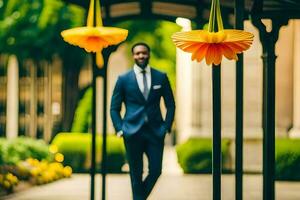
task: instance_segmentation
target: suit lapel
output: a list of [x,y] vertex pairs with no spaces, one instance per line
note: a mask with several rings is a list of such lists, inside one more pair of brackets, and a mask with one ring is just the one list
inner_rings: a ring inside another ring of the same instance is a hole
[[131,77],[132,80],[134,85],[134,88],[139,99],[141,99],[144,103],[145,99],[138,85],[138,84],[134,70],[132,70]]
[[153,92],[153,87],[155,79],[154,75],[153,70],[154,69],[150,68],[151,78],[151,82],[149,94],[147,100],[148,102]]

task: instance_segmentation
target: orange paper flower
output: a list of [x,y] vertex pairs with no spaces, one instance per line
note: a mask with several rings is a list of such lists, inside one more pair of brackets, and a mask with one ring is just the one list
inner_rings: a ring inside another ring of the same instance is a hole
[[226,30],[220,31],[215,33],[204,30],[196,30],[194,31],[182,32],[178,32],[173,35],[172,38],[177,47],[187,52],[192,53],[192,60],[197,60],[199,63],[204,57],[208,66],[213,63],[216,65],[220,64],[223,56],[230,60],[238,60],[237,54],[242,52],[248,49],[251,45],[253,40],[253,36],[251,33],[239,30]]
[[85,49],[88,52],[97,52],[102,49],[107,47],[110,45],[115,45],[125,40],[127,36],[128,32],[128,31],[123,29],[111,27],[102,27],[98,26],[100,27],[79,27],[67,30],[66,30],[61,33],[65,41],[73,45],[78,46]]
[[[218,65],[221,63],[223,55],[230,60],[238,60],[237,54],[242,52],[246,50],[251,46],[253,39],[253,34],[245,31],[232,29],[228,30],[223,30],[223,26],[220,9],[219,0],[212,0],[212,7],[210,15],[209,26],[208,30],[198,30],[183,32],[178,32],[172,35],[172,38],[176,46],[186,52],[192,53],[191,59],[199,62],[205,58],[207,65],[213,64]],[[214,26],[215,16],[217,19],[219,32],[213,32]]]
[[118,44],[126,39],[128,34],[128,30],[119,28],[111,27],[103,27],[102,23],[100,5],[99,0],[96,0],[96,26],[94,26],[94,4],[95,0],[90,0],[90,5],[87,20],[87,26],[74,28],[62,31],[61,34],[64,40],[69,43],[76,46],[83,48],[88,52],[93,52],[97,53],[97,65],[102,67],[103,63],[103,58],[101,53],[102,49],[107,47],[110,45],[114,45]]

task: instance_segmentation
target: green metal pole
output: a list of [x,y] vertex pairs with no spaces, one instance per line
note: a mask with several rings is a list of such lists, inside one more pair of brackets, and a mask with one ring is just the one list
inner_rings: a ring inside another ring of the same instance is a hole
[[[92,93],[93,91],[92,100],[92,136],[91,155],[91,167],[90,171],[91,181],[90,200],[94,200],[95,198],[95,183],[96,163],[96,86],[97,70],[96,57],[96,53],[93,53],[92,56]],[[93,22],[93,26],[96,26],[96,14],[94,16]],[[96,13],[96,7],[95,5],[94,8],[94,13]]]
[[93,68],[92,88],[93,93],[92,100],[92,136],[91,155],[91,167],[90,171],[91,181],[90,199],[93,200],[95,199],[95,175],[96,161],[95,156],[96,158],[96,72],[97,68],[96,61],[96,53],[92,54],[92,70]]
[[106,185],[107,165],[107,83],[108,79],[107,74],[109,55],[110,56],[112,52],[116,51],[118,47],[118,45],[114,46],[111,46],[103,50],[102,55],[103,53],[104,64],[102,68],[100,69],[96,69],[100,72],[97,74],[102,77],[103,81],[103,88],[102,86],[103,92],[103,118],[102,122],[103,126],[102,129],[102,160],[101,164],[102,184],[102,192],[101,197],[102,195],[102,200],[106,200]]
[[[265,104],[263,115],[264,120],[263,129],[263,175],[264,173],[263,182],[263,200],[275,200],[275,190],[274,186],[275,176],[275,61],[276,59],[275,52],[271,53],[272,52],[265,52],[262,57],[264,65],[263,67],[264,73],[263,71],[264,80],[263,97]],[[274,47],[267,47],[270,48],[274,48],[275,50],[275,45],[269,45]]]
[[103,74],[102,79],[103,77],[103,131],[102,152],[102,161],[101,165],[102,179],[102,200],[105,200],[106,198],[106,175],[107,153],[107,147],[106,149],[107,143],[107,62],[105,62],[103,69]]
[[[243,54],[239,54],[238,57],[239,58],[236,64],[236,121],[235,130],[236,134],[235,141],[235,178],[235,200],[243,200]],[[235,28],[242,30],[244,29],[244,0],[235,0]]]
[[213,149],[212,162],[213,168],[212,166],[213,180],[213,200],[220,200],[221,198],[221,65],[213,65],[212,68],[212,79],[213,101]]
[[288,18],[272,18],[272,29],[270,32],[266,30],[266,26],[262,23],[261,19],[256,18],[254,13],[251,21],[259,30],[260,38],[263,48],[263,100],[264,104],[263,113],[263,200],[275,200],[275,80],[276,62],[275,47],[278,37],[280,28],[288,23]]

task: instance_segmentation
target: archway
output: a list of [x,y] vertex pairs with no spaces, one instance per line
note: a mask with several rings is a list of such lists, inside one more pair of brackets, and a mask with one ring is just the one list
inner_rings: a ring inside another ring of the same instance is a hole
[[[263,191],[264,195],[264,199],[274,199],[274,176],[275,132],[275,60],[276,58],[274,49],[278,37],[278,33],[281,26],[285,25],[290,18],[300,18],[298,8],[294,5],[300,5],[295,1],[281,1],[282,2],[269,1],[246,1],[245,6],[243,1],[236,1],[236,5],[229,1],[223,1],[224,9],[228,24],[229,22],[229,16],[233,13],[233,9],[236,8],[236,27],[243,28],[243,20],[247,18],[244,14],[245,11],[252,14],[253,23],[260,31],[260,36],[263,46],[264,58],[264,82],[263,119],[264,141],[264,187]],[[208,15],[206,15],[208,2],[204,1],[175,1],[171,3],[166,1],[156,2],[147,1],[145,2],[131,2],[123,3],[118,1],[114,2],[108,2],[104,1],[102,5],[104,9],[104,23],[111,24],[117,21],[136,17],[149,18],[173,19],[183,9],[183,13],[190,15],[185,17],[195,20],[198,25],[203,24]],[[236,184],[237,192],[237,199],[242,197],[238,197],[242,189],[242,140],[243,126],[242,115],[243,111],[242,106],[243,102],[242,98],[243,92],[242,86],[243,78],[237,78],[237,85],[241,85],[237,90],[237,96],[239,100],[237,103],[237,117],[237,121],[236,132],[239,133],[237,138],[236,145],[237,156],[236,165],[237,180]],[[268,18],[272,20],[272,31],[268,32],[265,26],[261,21],[262,18]],[[242,62],[238,62],[238,66],[237,77],[243,77]],[[113,50],[107,50],[105,54],[106,61]],[[106,67],[98,74],[102,74],[105,79],[106,76]],[[219,180],[213,184],[219,190],[220,183]],[[75,0],[69,2],[77,3],[84,6],[86,5]],[[282,11],[286,11],[286,15],[282,17]],[[220,127],[216,126],[217,131],[220,132]],[[215,199],[219,199],[219,194]],[[171,13],[176,10],[175,14]],[[216,114],[217,118],[221,117]]]

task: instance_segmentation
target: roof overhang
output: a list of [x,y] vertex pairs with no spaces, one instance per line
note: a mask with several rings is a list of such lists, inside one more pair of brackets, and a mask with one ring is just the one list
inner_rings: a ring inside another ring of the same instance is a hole
[[[101,0],[103,19],[105,23],[111,23],[128,19],[136,19],[137,17],[147,19],[163,19],[173,21],[178,17],[183,17],[199,23],[207,22],[208,20],[211,0]],[[300,18],[300,0],[245,0],[245,19],[247,19],[250,13],[256,17],[265,18],[284,17],[289,19]],[[230,21],[231,16],[234,14],[235,0],[220,0],[225,23]],[[62,0],[68,3],[76,4],[85,8],[88,8],[89,0]]]

